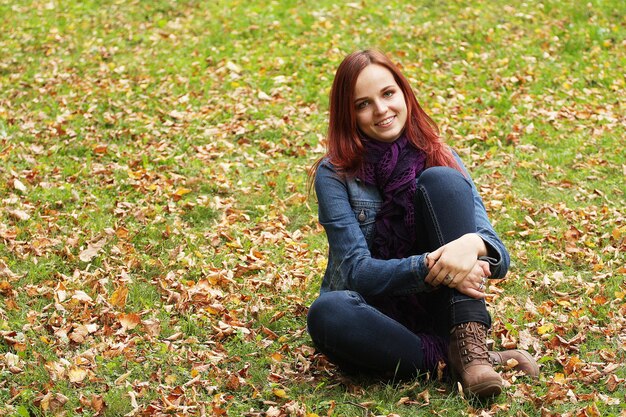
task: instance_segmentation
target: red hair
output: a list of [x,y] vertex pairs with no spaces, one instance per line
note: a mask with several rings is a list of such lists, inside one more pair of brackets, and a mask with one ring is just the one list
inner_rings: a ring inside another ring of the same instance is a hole
[[[338,171],[348,174],[354,174],[360,167],[363,161],[364,147],[359,136],[356,118],[356,111],[353,103],[357,78],[363,69],[368,66],[374,64],[382,66],[390,71],[399,87],[403,92],[407,108],[407,121],[405,127],[405,131],[408,141],[415,147],[424,151],[427,157],[426,166],[449,166],[461,171],[451,152],[441,139],[437,125],[421,108],[409,83],[392,61],[380,51],[372,50],[356,51],[348,56],[342,61],[336,72],[330,95],[329,123],[326,156]],[[312,167],[313,174],[320,162],[323,158]]]

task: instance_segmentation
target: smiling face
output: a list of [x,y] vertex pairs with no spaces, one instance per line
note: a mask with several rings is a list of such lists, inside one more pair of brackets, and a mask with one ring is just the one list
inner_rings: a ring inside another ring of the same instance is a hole
[[403,92],[396,82],[392,73],[386,67],[376,64],[371,64],[363,69],[356,80],[354,102],[357,125],[364,134],[370,138],[384,142],[392,142],[399,138],[404,128],[407,118],[407,107]]

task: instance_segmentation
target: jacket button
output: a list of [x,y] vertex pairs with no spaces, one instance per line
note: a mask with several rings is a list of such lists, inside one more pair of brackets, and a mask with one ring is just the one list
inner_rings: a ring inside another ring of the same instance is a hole
[[367,218],[367,217],[364,210],[361,210],[361,211],[358,216],[358,220],[361,222],[364,222]]

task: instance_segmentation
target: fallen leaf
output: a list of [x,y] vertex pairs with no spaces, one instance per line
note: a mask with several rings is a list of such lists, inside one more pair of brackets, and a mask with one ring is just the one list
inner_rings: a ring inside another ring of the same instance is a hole
[[5,363],[9,366],[16,366],[19,364],[20,360],[19,356],[9,352],[8,352],[4,355]]
[[119,376],[114,382],[115,385],[119,385],[121,384],[131,375],[132,371],[127,371],[127,372]]
[[140,315],[133,313],[122,313],[118,315],[118,320],[122,326],[123,330],[132,330],[140,324],[141,320]]
[[93,302],[93,299],[87,294],[83,291],[81,290],[77,290],[72,297],[72,299],[89,303]]
[[14,189],[15,189],[22,192],[26,192],[27,190],[26,186],[18,179],[14,179],[13,181],[13,185]]
[[274,388],[272,391],[274,395],[280,398],[287,398],[288,396],[287,392],[284,389],[280,388]]
[[77,367],[73,367],[69,369],[68,374],[69,381],[75,383],[79,383],[83,381],[87,375],[87,371],[81,368]]
[[90,262],[98,253],[106,243],[106,239],[102,239],[96,242],[88,244],[88,247],[79,254],[79,259],[84,262]]
[[126,306],[127,297],[129,291],[127,286],[122,284],[114,291],[108,301],[113,305],[122,309]]
[[27,213],[25,211],[19,210],[10,210],[9,209],[8,214],[15,219],[20,221],[24,221],[29,220],[31,216]]

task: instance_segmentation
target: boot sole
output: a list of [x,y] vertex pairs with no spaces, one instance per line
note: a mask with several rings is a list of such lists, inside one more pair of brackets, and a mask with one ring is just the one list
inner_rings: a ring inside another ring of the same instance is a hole
[[525,357],[532,368],[532,372],[524,372],[529,376],[530,376],[534,378],[537,378],[539,374],[539,368],[534,359],[529,353],[523,350],[519,350],[517,349],[515,350],[521,354],[521,355]]
[[500,395],[502,391],[502,384],[495,382],[486,382],[472,386],[464,388],[464,393],[467,395],[473,395],[485,398],[490,397],[494,397]]
[[459,382],[463,389],[463,393],[468,396],[472,395],[484,398],[493,397],[500,395],[502,391],[502,379],[500,382],[494,381],[488,381],[474,385],[471,387],[467,387],[463,385],[462,380],[458,372],[452,369],[452,375],[455,380]]

